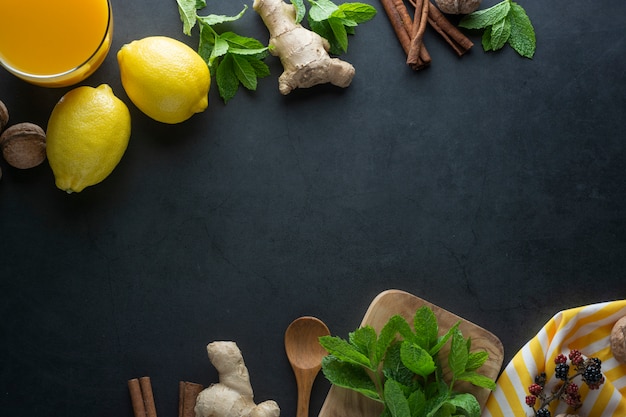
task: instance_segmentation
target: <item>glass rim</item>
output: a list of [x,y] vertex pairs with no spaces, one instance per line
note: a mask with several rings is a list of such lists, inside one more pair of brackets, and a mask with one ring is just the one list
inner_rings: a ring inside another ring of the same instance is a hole
[[90,62],[99,52],[105,43],[110,31],[112,23],[112,10],[110,0],[106,0],[108,16],[107,17],[107,24],[104,32],[102,38],[93,52],[86,60],[72,68],[62,72],[51,74],[32,74],[15,68],[4,61],[0,54],[0,64],[10,72],[11,72],[19,77],[27,78],[36,81],[44,81],[57,79],[69,75],[78,70]]

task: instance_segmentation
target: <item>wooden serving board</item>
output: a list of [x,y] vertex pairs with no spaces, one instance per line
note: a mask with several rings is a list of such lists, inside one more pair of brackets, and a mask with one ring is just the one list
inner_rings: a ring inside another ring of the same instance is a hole
[[[489,355],[488,361],[480,368],[478,372],[495,380],[498,376],[504,359],[504,353],[502,343],[497,337],[488,331],[462,318],[420,298],[400,290],[388,290],[379,294],[371,303],[362,321],[361,326],[371,325],[378,333],[391,316],[398,314],[402,316],[412,323],[413,317],[417,309],[425,305],[432,309],[438,320],[441,335],[457,322],[461,322],[459,327],[465,338],[472,337],[472,351],[481,350],[487,351]],[[382,411],[381,404],[353,391],[332,385],[320,412],[318,417],[379,417]],[[482,409],[489,395],[490,390],[463,383],[456,386],[458,391],[473,393],[477,398]],[[440,353],[441,357],[447,357],[449,342]],[[446,375],[447,364],[444,360],[444,378]]]

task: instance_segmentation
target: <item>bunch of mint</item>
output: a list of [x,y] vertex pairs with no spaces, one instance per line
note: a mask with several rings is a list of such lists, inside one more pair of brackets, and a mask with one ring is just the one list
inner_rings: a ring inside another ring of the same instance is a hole
[[510,0],[504,0],[489,8],[476,11],[463,17],[458,26],[468,29],[484,30],[482,37],[482,46],[485,51],[495,51],[501,49],[507,42],[520,55],[527,58],[532,58],[536,49],[536,40],[534,28],[524,9],[518,4]]
[[[353,35],[358,24],[366,22],[372,19],[377,13],[376,9],[370,5],[356,2],[337,5],[329,0],[308,0],[311,6],[307,18],[307,22],[310,29],[329,41],[331,54],[338,55],[347,52],[348,46],[348,35]],[[300,23],[306,14],[306,9],[304,4],[304,0],[290,0],[296,10],[296,23]]]
[[[378,335],[371,326],[362,327],[349,334],[348,341],[334,336],[320,337],[320,343],[330,353],[322,360],[322,369],[325,376],[332,384],[358,392],[385,405],[381,417],[450,417],[455,416],[480,417],[481,411],[480,405],[473,394],[456,392],[454,388],[457,382],[466,381],[480,387],[495,389],[495,382],[489,378],[476,372],[488,359],[488,353],[484,351],[471,352],[471,339],[464,338],[457,322],[443,336],[439,336],[439,327],[436,316],[429,307],[423,306],[415,312],[412,327],[402,316],[396,315],[390,318]],[[446,359],[449,370],[449,382],[444,381],[440,350],[450,341],[449,352]]]
[[205,16],[198,15],[198,11],[206,6],[206,0],[176,0],[183,25],[183,33],[190,36],[193,28],[197,23],[200,28],[200,33],[198,53],[207,63],[212,75],[215,79],[221,98],[226,102],[233,98],[241,84],[250,91],[255,91],[257,86],[257,80],[270,74],[269,67],[262,61],[268,54],[268,48],[256,39],[239,35],[233,32],[218,33],[214,27],[223,23],[235,21],[241,18],[247,9],[246,5],[238,15],[230,16],[210,14]]

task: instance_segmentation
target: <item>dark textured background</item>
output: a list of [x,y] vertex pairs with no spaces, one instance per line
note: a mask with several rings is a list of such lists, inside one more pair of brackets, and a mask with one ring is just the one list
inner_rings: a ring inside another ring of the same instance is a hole
[[[349,89],[321,86],[282,97],[277,90],[280,62],[269,57],[272,75],[260,81],[257,93],[242,91],[225,106],[212,86],[209,109],[181,125],[167,126],[148,119],[131,104],[121,87],[115,53],[124,43],[150,35],[169,35],[196,47],[197,37],[184,37],[175,1],[112,0],[116,24],[112,50],[103,66],[82,85],[108,84],[131,108],[133,129],[129,148],[117,169],[102,183],[73,196],[56,189],[48,163],[30,171],[18,171],[1,162],[0,209],[0,414],[4,416],[132,416],[126,383],[131,377],[151,376],[160,416],[176,416],[178,380],[212,383],[217,380],[204,348],[212,340],[236,340],[249,366],[257,400],[277,399],[285,416],[295,416],[296,386],[283,350],[283,330],[300,315],[318,315],[341,337],[357,326],[371,300],[382,290],[400,287],[491,330],[504,342],[507,361],[559,309],[626,297],[626,212],[624,123],[626,105],[626,1],[606,0],[591,5],[584,0],[522,1],[535,26],[539,45],[534,60],[523,59],[508,47],[496,53],[484,53],[475,34],[475,48],[460,60],[431,28],[424,39],[434,61],[429,69],[416,73],[405,67],[403,54],[380,3],[370,0],[380,15],[358,28],[345,57],[358,71]],[[0,97],[8,106],[13,122],[31,121],[45,126],[53,105],[68,89],[47,89],[26,84],[0,70]],[[248,1],[210,1],[206,13],[235,14],[248,2],[247,14],[229,29],[267,41],[267,31]],[[314,391],[311,415],[317,415],[329,385],[320,377]]]

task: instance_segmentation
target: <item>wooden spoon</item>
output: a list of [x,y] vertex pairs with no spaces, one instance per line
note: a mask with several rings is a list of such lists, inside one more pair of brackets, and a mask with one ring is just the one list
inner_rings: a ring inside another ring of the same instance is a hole
[[284,341],[286,353],[296,378],[298,392],[297,409],[297,413],[296,417],[308,417],[311,391],[315,379],[321,368],[321,361],[328,353],[319,343],[319,337],[331,334],[329,330],[323,322],[315,317],[305,316],[294,320],[288,327],[285,333]]

